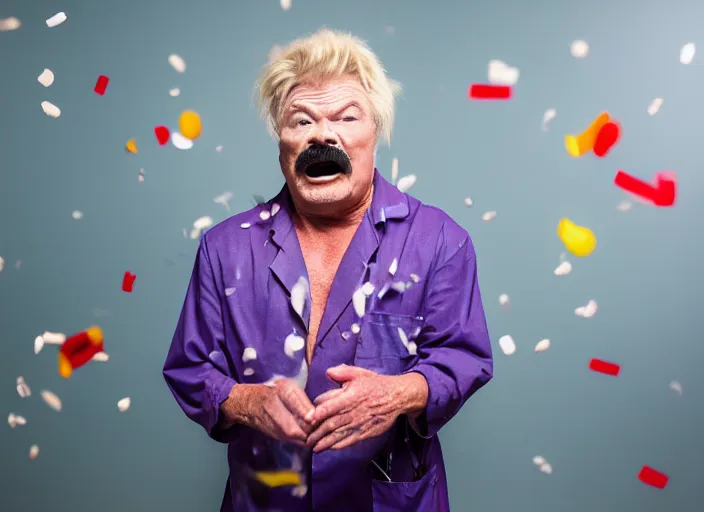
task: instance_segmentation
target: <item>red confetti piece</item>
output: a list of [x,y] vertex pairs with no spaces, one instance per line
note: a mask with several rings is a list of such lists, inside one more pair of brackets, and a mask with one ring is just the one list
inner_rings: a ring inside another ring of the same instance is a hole
[[620,371],[620,366],[616,364],[593,358],[589,364],[589,369],[594,370],[592,371],[603,373],[608,375],[617,376]]
[[628,174],[621,170],[619,170],[613,182],[619,187],[626,191],[636,195],[657,206],[664,207],[674,206],[676,198],[676,184],[674,180],[669,178],[666,173],[657,173],[655,186],[640,180]]
[[491,100],[510,99],[512,94],[512,90],[511,86],[502,85],[472,84],[469,89],[468,93],[469,99],[482,100]]
[[109,81],[109,77],[108,77],[104,75],[100,75],[97,80],[94,90],[96,93],[102,96],[105,92],[107,88]]
[[639,480],[646,484],[654,487],[659,489],[663,489],[667,486],[669,479],[667,475],[656,470],[644,464],[638,475]]
[[136,275],[133,274],[128,271],[126,271],[123,278],[122,287],[122,291],[129,293],[133,292],[133,285],[136,279]]
[[95,354],[103,351],[103,334],[100,328],[95,326],[69,337],[62,345],[58,354],[58,362],[60,375],[65,378],[69,378],[72,374],[74,370],[82,366],[92,359]]
[[163,146],[168,142],[170,137],[170,133],[168,129],[164,126],[157,126],[154,130],[158,143]]
[[597,135],[594,145],[593,150],[596,156],[603,158],[618,141],[620,137],[621,131],[619,124],[610,120],[601,128]]

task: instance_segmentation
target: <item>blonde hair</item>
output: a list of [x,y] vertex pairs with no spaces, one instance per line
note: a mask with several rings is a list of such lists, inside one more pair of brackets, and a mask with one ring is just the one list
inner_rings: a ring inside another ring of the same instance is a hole
[[262,116],[267,123],[267,127],[272,136],[278,140],[280,123],[284,102],[291,90],[296,86],[305,81],[340,77],[344,75],[352,75],[356,77],[367,92],[372,108],[378,136],[382,136],[390,144],[394,118],[394,108],[395,98],[401,91],[401,85],[387,77],[384,67],[365,42],[350,34],[323,28],[308,37],[295,40],[284,48],[274,47],[256,85],[257,97]]

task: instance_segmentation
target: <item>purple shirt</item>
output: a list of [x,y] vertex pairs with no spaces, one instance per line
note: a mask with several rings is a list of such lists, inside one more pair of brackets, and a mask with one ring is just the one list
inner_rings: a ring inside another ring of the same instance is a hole
[[[295,511],[338,512],[449,511],[449,503],[443,459],[437,433],[475,392],[492,378],[493,368],[491,348],[478,284],[475,253],[469,234],[442,211],[399,191],[375,171],[373,201],[343,258],[334,279],[320,325],[310,368],[305,361],[305,350],[285,341],[292,335],[307,336],[311,300],[306,285],[303,311],[292,305],[291,291],[308,282],[307,272],[292,219],[293,206],[286,185],[275,199],[219,223],[202,236],[185,301],[164,367],[164,378],[181,408],[215,440],[228,444],[229,476],[221,511],[234,512]],[[310,450],[274,440],[254,430],[240,425],[218,432],[219,407],[236,383],[264,383],[279,375],[299,379],[311,399],[338,386],[324,374],[328,368],[346,363],[391,376],[413,371],[424,375],[430,388],[427,407],[413,428],[403,415],[388,433],[344,449],[313,454]],[[254,479],[254,471],[300,469],[304,482],[303,486],[268,488]],[[351,296],[367,281],[374,286],[361,318],[357,315]],[[272,213],[265,221],[259,214],[264,211]]]

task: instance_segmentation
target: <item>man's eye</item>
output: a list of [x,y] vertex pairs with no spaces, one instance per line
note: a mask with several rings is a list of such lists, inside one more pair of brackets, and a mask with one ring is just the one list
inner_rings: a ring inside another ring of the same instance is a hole
[[343,118],[343,121],[348,122],[355,121],[356,119],[356,118],[351,116],[347,116]]
[[307,120],[299,120],[297,123],[297,125],[302,125],[300,126],[306,125],[311,123]]

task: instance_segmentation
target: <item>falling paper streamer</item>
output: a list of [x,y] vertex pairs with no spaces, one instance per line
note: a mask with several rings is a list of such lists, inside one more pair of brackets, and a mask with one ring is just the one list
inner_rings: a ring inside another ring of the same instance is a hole
[[41,391],[41,396],[45,403],[50,407],[56,411],[62,411],[62,402],[58,396],[52,392],[47,390]]
[[589,52],[589,45],[585,41],[581,40],[576,40],[571,44],[570,49],[571,54],[576,58],[583,58],[587,56]]
[[647,111],[650,116],[654,116],[659,110],[663,104],[664,100],[661,98],[655,98],[650,104],[648,107]]
[[41,104],[42,109],[47,116],[54,118],[58,118],[61,114],[61,110],[55,105],[48,101],[43,101]]
[[18,376],[16,380],[16,388],[18,395],[22,398],[26,398],[31,396],[31,391],[29,387],[22,376]]
[[45,343],[49,344],[62,345],[66,340],[66,335],[62,333],[57,333],[53,332],[45,331],[41,336],[44,342]]
[[509,301],[510,301],[508,294],[501,294],[499,297],[499,302],[500,306],[504,307],[509,305]]
[[549,108],[544,112],[542,122],[542,129],[543,131],[547,131],[547,125],[551,120],[555,118],[557,113],[556,109],[552,108]]
[[511,355],[516,352],[516,347],[515,343],[513,339],[510,335],[503,335],[499,340],[499,345],[501,349],[505,355]]
[[45,87],[48,87],[52,85],[55,79],[54,74],[50,69],[44,69],[37,79],[39,83]]
[[180,56],[176,54],[171,54],[168,58],[169,63],[176,71],[180,73],[184,73],[186,69],[186,64],[184,60]]
[[292,288],[290,298],[292,307],[299,317],[303,317],[303,312],[307,296],[309,292],[309,283],[305,277],[301,276],[297,281]]
[[35,444],[30,447],[29,454],[28,456],[30,460],[32,460],[36,459],[39,453],[39,449],[38,445]]
[[50,28],[52,28],[62,24],[67,20],[67,15],[63,12],[59,12],[46,20],[46,25]]
[[280,0],[280,4],[282,9],[285,11],[289,10],[291,8],[292,4],[292,0]]
[[669,385],[670,389],[677,392],[681,397],[683,393],[683,389],[681,383],[677,381],[671,381]]
[[417,182],[417,177],[413,174],[404,176],[399,179],[397,185],[397,189],[402,192],[406,192]]
[[117,402],[117,406],[120,412],[124,412],[128,410],[130,408],[131,404],[131,399],[130,397],[126,397],[124,398],[123,398]]
[[250,361],[258,359],[257,358],[257,353],[255,349],[251,347],[247,347],[243,352],[242,359],[242,361],[246,363],[246,362]]
[[473,204],[473,200],[469,197],[468,197],[464,199],[464,202],[467,207],[471,207]]
[[569,274],[572,270],[572,266],[570,262],[568,261],[563,261],[555,268],[554,273],[554,275],[559,276],[564,276]]
[[593,317],[596,313],[598,309],[597,303],[593,300],[589,300],[587,304],[584,306],[577,307],[575,310],[575,315],[585,318],[589,318]]
[[294,358],[296,352],[300,351],[304,347],[305,343],[305,339],[301,336],[294,332],[286,337],[284,344],[284,351],[287,356]]
[[536,345],[534,349],[535,352],[541,352],[545,351],[549,348],[551,343],[549,339],[541,339]]
[[516,67],[512,67],[500,60],[491,60],[488,65],[488,79],[491,84],[513,86],[517,83],[519,76],[519,71]]
[[171,137],[171,141],[174,147],[181,150],[188,150],[192,148],[194,144],[192,140],[188,139],[179,133],[177,132],[172,132]]
[[593,357],[590,361],[588,366],[590,370],[612,376],[617,376],[620,372],[620,365],[599,359]]
[[394,258],[389,268],[389,274],[394,275],[395,275],[396,272],[398,268],[398,262],[397,258]]
[[496,211],[486,211],[482,216],[482,220],[487,222],[492,220],[496,217],[497,213]]
[[663,489],[667,486],[669,479],[667,475],[648,466],[644,465],[641,469],[638,475],[638,479],[642,482],[646,484],[659,489]]
[[691,63],[693,59],[695,54],[696,48],[694,43],[686,43],[682,48],[680,52],[680,63],[687,65]]
[[398,178],[399,166],[398,158],[393,158],[392,160],[391,175],[392,180],[392,184],[396,184]]
[[9,427],[14,429],[18,426],[22,426],[26,425],[27,422],[25,418],[21,416],[10,413],[8,417],[8,423]]
[[173,97],[175,97],[179,96],[181,91],[180,90],[179,88],[173,88],[169,90],[169,95]]
[[14,17],[4,18],[0,19],[0,32],[9,31],[13,31],[19,29],[21,26],[21,22],[18,18]]

